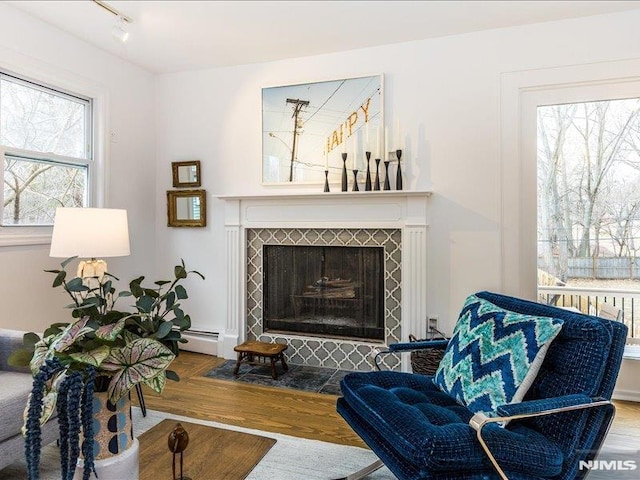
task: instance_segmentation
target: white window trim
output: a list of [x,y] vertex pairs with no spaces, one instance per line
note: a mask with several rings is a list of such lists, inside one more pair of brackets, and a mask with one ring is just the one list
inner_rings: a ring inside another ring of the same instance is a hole
[[501,291],[509,294],[535,300],[537,292],[537,256],[536,117],[538,105],[545,104],[613,98],[626,98],[639,96],[640,73],[640,59],[633,59],[536,70],[502,73],[500,80],[500,142],[501,222],[500,231]]
[[[63,70],[56,66],[45,63],[12,51],[2,51],[2,59],[0,59],[0,69],[20,77],[92,99],[93,128],[91,132],[93,148],[93,158],[90,162],[88,185],[88,206],[103,207],[108,204],[108,187],[109,183],[108,172],[109,144],[107,140],[108,136],[108,90],[104,86]],[[51,244],[52,226],[0,226],[0,248],[5,247]]]

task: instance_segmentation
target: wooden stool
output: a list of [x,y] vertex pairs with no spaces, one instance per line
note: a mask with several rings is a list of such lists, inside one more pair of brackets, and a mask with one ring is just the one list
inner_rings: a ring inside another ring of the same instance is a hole
[[261,341],[248,341],[234,347],[234,351],[238,352],[237,360],[234,372],[234,375],[238,375],[239,368],[243,361],[252,365],[259,365],[260,363],[254,361],[254,357],[270,358],[272,371],[272,378],[277,379],[276,363],[279,359],[284,370],[287,371],[288,367],[285,361],[283,353],[289,346],[285,344],[260,342]]

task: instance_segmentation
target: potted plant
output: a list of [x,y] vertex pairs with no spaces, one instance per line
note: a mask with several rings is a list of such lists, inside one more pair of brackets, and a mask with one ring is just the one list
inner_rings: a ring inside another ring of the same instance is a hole
[[[191,274],[204,278],[198,271],[187,271],[184,262],[174,267],[174,280],[155,281],[152,288],[143,285],[144,277],[139,277],[129,282],[129,290],[116,292],[113,282],[117,278],[101,269],[67,280],[66,268],[75,256],[61,263],[61,269],[46,271],[56,275],[52,287],[62,287],[73,301],[69,306],[73,320],[70,324],[57,323],[50,326],[41,338],[32,332],[25,335],[25,349],[15,352],[9,360],[16,365],[29,365],[35,380],[25,414],[25,448],[29,480],[39,479],[40,427],[57,412],[60,429],[61,470],[63,480],[72,479],[81,452],[84,459],[83,480],[88,479],[95,470],[95,460],[119,453],[130,446],[130,418],[127,424],[129,393],[133,387],[144,384],[161,394],[167,379],[179,381],[178,375],[167,368],[179,353],[178,344],[187,342],[180,334],[191,326],[190,317],[182,310],[180,301],[189,297],[181,282]],[[105,421],[110,423],[108,428],[100,428],[100,432],[109,432],[110,441],[96,441],[93,425],[99,414],[95,405],[106,407]],[[115,305],[124,303],[126,296],[135,301],[133,312],[119,310]]]

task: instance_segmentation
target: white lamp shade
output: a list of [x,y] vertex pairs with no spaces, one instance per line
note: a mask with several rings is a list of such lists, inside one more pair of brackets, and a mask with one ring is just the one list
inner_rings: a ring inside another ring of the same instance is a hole
[[50,256],[65,258],[76,256],[84,258],[95,258],[125,256],[130,254],[127,214],[126,210],[120,209],[90,208],[57,208],[52,237]]

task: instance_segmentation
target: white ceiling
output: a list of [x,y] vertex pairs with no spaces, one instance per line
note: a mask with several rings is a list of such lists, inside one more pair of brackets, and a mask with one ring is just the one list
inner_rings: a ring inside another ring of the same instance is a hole
[[94,45],[153,72],[162,73],[271,61],[482,30],[609,13],[640,8],[640,1],[343,1],[111,1],[107,3],[134,20],[128,27],[130,38],[124,45],[110,35],[116,17],[89,0],[77,1],[12,1],[6,2]]

